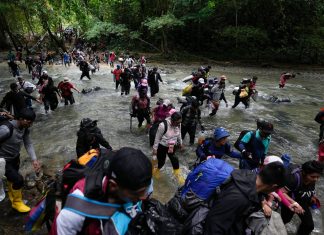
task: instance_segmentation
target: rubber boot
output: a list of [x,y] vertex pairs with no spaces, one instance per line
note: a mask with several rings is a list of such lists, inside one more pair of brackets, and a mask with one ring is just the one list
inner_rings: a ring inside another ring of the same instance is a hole
[[153,177],[155,177],[157,179],[161,178],[160,177],[160,169],[156,167],[154,168],[153,169],[152,173]]
[[185,182],[185,181],[181,173],[181,170],[179,169],[174,169],[173,173],[175,176],[177,180],[179,185],[183,185]]
[[12,208],[13,208],[19,212],[24,213],[28,212],[32,209],[26,205],[24,203],[22,199],[22,189],[15,190],[11,187],[13,199],[12,204]]

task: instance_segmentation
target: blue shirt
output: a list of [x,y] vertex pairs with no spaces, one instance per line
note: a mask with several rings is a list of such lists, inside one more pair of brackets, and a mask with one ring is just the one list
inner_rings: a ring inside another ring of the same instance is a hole
[[[271,139],[271,135],[267,136],[266,138],[262,138],[260,134],[260,130],[257,130],[255,136],[256,134],[256,138],[262,141],[262,143],[264,146],[264,155],[266,155],[267,154]],[[249,143],[250,142],[252,133],[250,132],[249,132],[245,134],[241,140],[241,141],[245,143]]]

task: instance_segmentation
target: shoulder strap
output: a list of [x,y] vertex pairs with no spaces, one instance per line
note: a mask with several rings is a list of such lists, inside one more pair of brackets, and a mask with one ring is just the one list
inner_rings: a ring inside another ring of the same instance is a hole
[[3,125],[4,125],[8,127],[10,132],[9,131],[9,136],[4,139],[1,143],[5,142],[6,140],[10,139],[13,133],[13,129],[14,129],[13,125],[7,120],[4,121],[0,124]]
[[299,168],[299,167],[295,169],[291,172],[294,176],[297,182],[296,187],[295,185],[294,191],[295,191],[300,187],[301,183],[301,178],[300,174],[301,168]]
[[89,218],[100,219],[110,219],[111,217],[121,206],[116,204],[107,203],[96,201],[80,195],[70,194],[69,194],[66,201],[64,209],[71,211],[75,213]]
[[163,135],[165,135],[168,129],[168,124],[166,120],[163,120],[164,126],[164,130]]

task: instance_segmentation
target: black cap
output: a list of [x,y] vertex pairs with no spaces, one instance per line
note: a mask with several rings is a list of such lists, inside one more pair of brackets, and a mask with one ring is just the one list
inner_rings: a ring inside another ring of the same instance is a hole
[[145,154],[140,150],[134,148],[128,147],[123,147],[115,153],[110,163],[108,173],[108,177],[112,178],[121,186],[127,189],[132,190],[137,190],[150,185],[152,177],[152,166],[151,162]]
[[32,109],[26,108],[23,109],[19,111],[20,112],[15,115],[17,119],[24,119],[28,120],[33,121],[35,120],[36,116],[35,112]]

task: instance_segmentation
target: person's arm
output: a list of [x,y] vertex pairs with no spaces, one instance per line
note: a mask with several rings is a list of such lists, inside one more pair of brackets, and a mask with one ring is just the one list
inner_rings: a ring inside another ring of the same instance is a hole
[[30,138],[29,130],[27,129],[26,128],[23,138],[24,145],[27,152],[32,161],[35,172],[38,172],[40,169],[40,164],[37,159],[34,147]]
[[235,158],[240,159],[241,157],[241,153],[236,151],[231,148],[230,144],[226,143],[225,148],[225,153],[229,156],[233,158]]
[[157,77],[159,81],[163,83],[163,81],[159,73],[157,71]]
[[207,157],[205,151],[205,143],[200,145],[199,145],[196,150],[196,154],[198,159],[201,161],[205,160]]
[[157,130],[155,138],[153,148],[153,152],[154,150],[157,151],[158,146],[163,136],[164,130],[165,132],[165,127],[164,122],[161,122],[158,127],[158,130]]
[[3,98],[0,104],[0,108],[3,108],[7,102],[8,97],[7,94],[3,97]]
[[241,140],[239,144],[239,149],[242,153],[243,149],[244,151],[246,147],[246,144],[250,142],[251,138],[251,132],[249,132],[245,134]]
[[108,142],[103,136],[101,132],[99,133],[98,134],[97,132],[96,137],[100,145],[104,147],[109,150],[112,150],[112,148]]
[[[56,221],[56,225],[57,235],[75,235],[80,233],[83,227],[84,222],[85,220],[85,216],[80,215],[73,212],[64,208],[60,211]],[[74,191],[73,190],[73,194],[83,196],[83,192],[82,194],[78,189]]]

